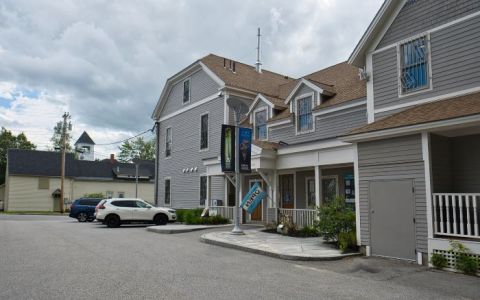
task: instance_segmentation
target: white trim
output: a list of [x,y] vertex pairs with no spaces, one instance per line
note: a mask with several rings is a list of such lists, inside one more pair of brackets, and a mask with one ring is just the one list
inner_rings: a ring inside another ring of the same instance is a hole
[[[200,152],[204,152],[209,150],[210,142],[210,122],[209,111],[206,111],[200,115],[200,127],[199,131],[200,137],[199,142],[200,140],[199,151]],[[208,116],[207,121],[207,147],[205,148],[201,148],[202,142],[202,117],[204,116],[206,115]]]
[[[433,28],[426,31],[422,34],[428,34],[436,32],[457,24],[468,20],[475,17],[480,16],[480,11],[471,14],[451,21]],[[396,47],[397,42],[390,44],[381,48],[375,50],[370,53],[374,54],[379,53],[395,47]]]
[[199,64],[205,72],[206,73],[216,82],[219,86],[224,87],[225,85],[224,81],[219,78],[211,69],[206,66],[203,62],[199,61]]
[[343,137],[342,140],[352,142],[386,137],[387,136],[397,136],[416,133],[427,130],[436,129],[440,129],[446,127],[456,126],[463,125],[467,125],[473,122],[480,122],[480,113],[475,115],[451,119],[420,124],[389,129],[386,129],[378,131],[364,133],[348,136]]
[[[164,177],[163,184],[163,188],[164,194],[163,192],[164,203],[162,203],[166,206],[171,207],[172,205],[172,181],[170,176],[166,176],[168,177]],[[165,184],[166,180],[169,180],[169,191],[170,201],[168,205],[165,201]]]
[[366,84],[367,90],[367,119],[369,124],[373,122],[374,122],[375,118],[374,104],[374,89],[373,68],[373,58],[372,54],[367,54],[366,61],[366,70],[370,77]]
[[468,89],[441,95],[433,97],[410,102],[402,104],[395,105],[379,109],[375,109],[375,114],[399,109],[408,107],[421,104],[432,102],[443,100],[460,96],[467,95],[478,92],[480,91],[480,86]]
[[[425,187],[426,199],[427,203],[426,204],[427,224],[428,234],[428,238],[433,238],[433,232],[432,209],[432,176],[431,153],[431,149],[430,136],[428,132],[422,132],[422,155],[424,163],[425,173]],[[432,249],[428,249],[428,253],[430,253]]]
[[266,138],[264,139],[258,139],[260,141],[267,141],[268,139],[268,122],[269,116],[268,107],[260,107],[253,111],[252,115],[253,117],[253,123],[252,121],[253,127],[253,135],[254,139],[257,139],[256,133],[256,114],[260,112],[265,111],[266,113],[266,118],[265,123],[267,134]]
[[[300,79],[300,80],[291,92],[286,99],[284,103],[287,104],[291,101],[291,99],[297,91],[302,84],[303,84],[309,87],[318,93],[322,94],[324,90],[307,80],[303,78]],[[295,99],[297,98],[296,96]]]
[[[313,110],[315,106],[314,93],[315,92],[310,92],[298,96],[294,98],[295,106],[295,135],[300,135],[315,132],[315,118],[313,115]],[[311,109],[312,119],[311,117],[312,123],[312,129],[303,131],[299,131],[299,117],[298,108],[299,110],[298,103],[299,101],[304,99],[310,97],[311,103]]]
[[277,126],[291,123],[291,118],[289,118],[291,117],[280,120],[277,122],[267,123],[268,128],[269,127],[273,127]]
[[296,145],[292,145],[284,148],[281,148],[277,150],[277,154],[280,155],[295,153],[301,152],[318,150],[322,149],[339,147],[344,146],[351,146],[351,144],[349,143],[344,142],[337,139],[332,139],[332,140],[316,142],[307,144]]
[[361,106],[366,104],[368,102],[365,100],[361,100],[363,101],[348,104],[340,106],[336,106],[332,108],[327,108],[319,110],[315,111],[317,112],[311,113],[315,116],[318,116],[335,112],[351,108]]
[[[422,34],[417,34],[401,41],[396,44],[397,66],[397,75],[398,97],[403,98],[423,93],[433,90],[433,80],[432,67],[431,56],[430,33],[420,33]],[[410,92],[404,92],[401,80],[402,76],[402,71],[403,67],[402,66],[401,51],[401,47],[406,44],[414,41],[423,37],[426,39],[427,49],[427,53],[428,75],[427,73],[428,79],[428,86],[426,87],[420,88]]]
[[322,170],[319,165],[315,165],[317,166],[314,166],[315,178],[315,205],[318,207],[320,207],[322,198],[322,186],[321,184]]
[[355,205],[356,227],[356,233],[357,245],[360,246],[361,244],[361,225],[360,220],[361,222],[360,215],[360,200],[359,173],[359,164],[358,149],[358,145],[356,142],[354,145],[354,181],[355,201]]
[[274,104],[271,102],[265,97],[261,94],[259,93],[250,106],[249,110],[246,115],[247,116],[251,114],[253,109],[257,105],[259,101],[262,101],[266,103],[269,107],[273,109],[274,108]]
[[230,109],[227,103],[228,95],[229,94],[225,91],[223,91],[223,95],[224,113],[224,124],[229,124],[230,120]]
[[[188,77],[183,80],[182,81],[182,105],[188,105],[191,101],[191,77]],[[188,101],[184,101],[185,89],[185,83],[188,82]]]
[[182,108],[165,116],[160,118],[158,121],[161,122],[169,119],[180,114],[199,106],[209,102],[218,98],[218,92],[214,94],[209,96],[201,100],[197,101]]
[[[165,132],[164,147],[165,151],[163,156],[165,160],[166,159],[171,158],[173,154],[173,131],[172,126],[169,126],[165,128]],[[170,153],[171,154],[167,156],[167,145],[168,129],[170,129],[171,137]]]

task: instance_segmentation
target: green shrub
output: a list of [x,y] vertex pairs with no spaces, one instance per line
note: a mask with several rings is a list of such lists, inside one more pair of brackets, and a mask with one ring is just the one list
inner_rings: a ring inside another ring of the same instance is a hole
[[298,233],[298,228],[296,224],[293,221],[293,220],[292,216],[288,215],[281,215],[279,219],[279,222],[282,226],[283,224],[282,233],[283,235],[287,235],[292,236],[296,234],[297,231]]
[[313,226],[306,226],[299,230],[298,230],[295,236],[304,237],[316,237],[318,236],[318,232],[316,228]]
[[433,253],[431,257],[430,261],[435,268],[440,269],[444,269],[448,264],[447,260],[442,254],[438,253]]
[[356,237],[356,232],[353,230],[351,230],[347,232],[340,232],[338,238],[338,245],[339,249],[343,252],[345,252],[349,249],[353,249],[356,248],[357,244]]
[[[323,237],[325,241],[336,241],[338,246],[341,241],[342,243],[342,247],[349,246],[347,247],[354,246],[356,242],[352,243],[351,235],[355,235],[355,213],[351,208],[347,207],[344,198],[338,195],[334,200],[322,204],[318,209],[319,222],[318,220],[315,225],[321,237]],[[339,237],[342,233],[342,238]]]
[[451,249],[448,251],[455,256],[455,269],[468,275],[475,275],[478,270],[479,262],[477,258],[473,256],[469,249],[461,243],[456,241],[450,241]]
[[88,193],[84,194],[84,197],[89,198],[99,198],[103,199],[106,198],[102,192],[98,192],[100,193]]

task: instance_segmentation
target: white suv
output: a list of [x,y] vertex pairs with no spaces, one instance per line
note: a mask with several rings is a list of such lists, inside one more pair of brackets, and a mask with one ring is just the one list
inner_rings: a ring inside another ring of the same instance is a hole
[[168,222],[176,222],[176,211],[169,208],[155,207],[140,199],[130,198],[113,198],[111,199],[104,199],[96,206],[95,213],[96,219],[111,228],[120,226],[121,224],[128,223],[138,222],[153,223],[157,225],[164,225]]

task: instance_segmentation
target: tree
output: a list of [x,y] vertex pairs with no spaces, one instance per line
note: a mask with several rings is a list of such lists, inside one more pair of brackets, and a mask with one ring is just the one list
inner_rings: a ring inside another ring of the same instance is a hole
[[64,120],[58,122],[54,128],[54,132],[51,139],[50,140],[52,143],[52,148],[49,148],[49,150],[54,151],[61,151],[62,145],[62,133],[64,129],[65,131],[66,143],[66,152],[71,153],[75,152],[71,144],[72,137],[71,132],[71,126],[72,128],[71,122],[67,123],[65,118]]
[[118,156],[120,162],[130,162],[134,159],[152,160],[155,159],[155,143],[154,139],[149,140],[145,140],[141,137],[139,137],[135,140],[131,141],[127,140],[119,147],[120,152]]
[[35,145],[29,141],[23,132],[16,136],[2,126],[0,133],[0,184],[3,184],[5,182],[5,178],[7,159],[7,155],[8,149],[24,149],[31,150],[36,149]]

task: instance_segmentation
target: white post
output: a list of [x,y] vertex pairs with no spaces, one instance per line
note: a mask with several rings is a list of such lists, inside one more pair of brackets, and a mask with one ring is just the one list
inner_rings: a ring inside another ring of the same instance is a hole
[[322,170],[321,172],[320,166],[315,166],[315,204],[318,208],[320,206],[321,202],[321,188],[322,190],[321,184]]
[[357,245],[360,246],[361,244],[361,234],[360,213],[360,192],[359,181],[360,177],[359,172],[358,146],[357,142],[356,144],[355,142],[354,149],[354,182],[355,200],[355,204],[356,226],[356,233]]
[[[425,181],[426,204],[427,226],[428,240],[427,244],[428,258],[430,258],[430,254],[432,251],[430,241],[433,237],[433,224],[432,219],[433,215],[432,204],[432,180],[431,151],[430,136],[428,132],[422,132],[421,138],[422,140],[422,155],[424,163]],[[417,257],[417,263],[422,265],[422,261]]]

